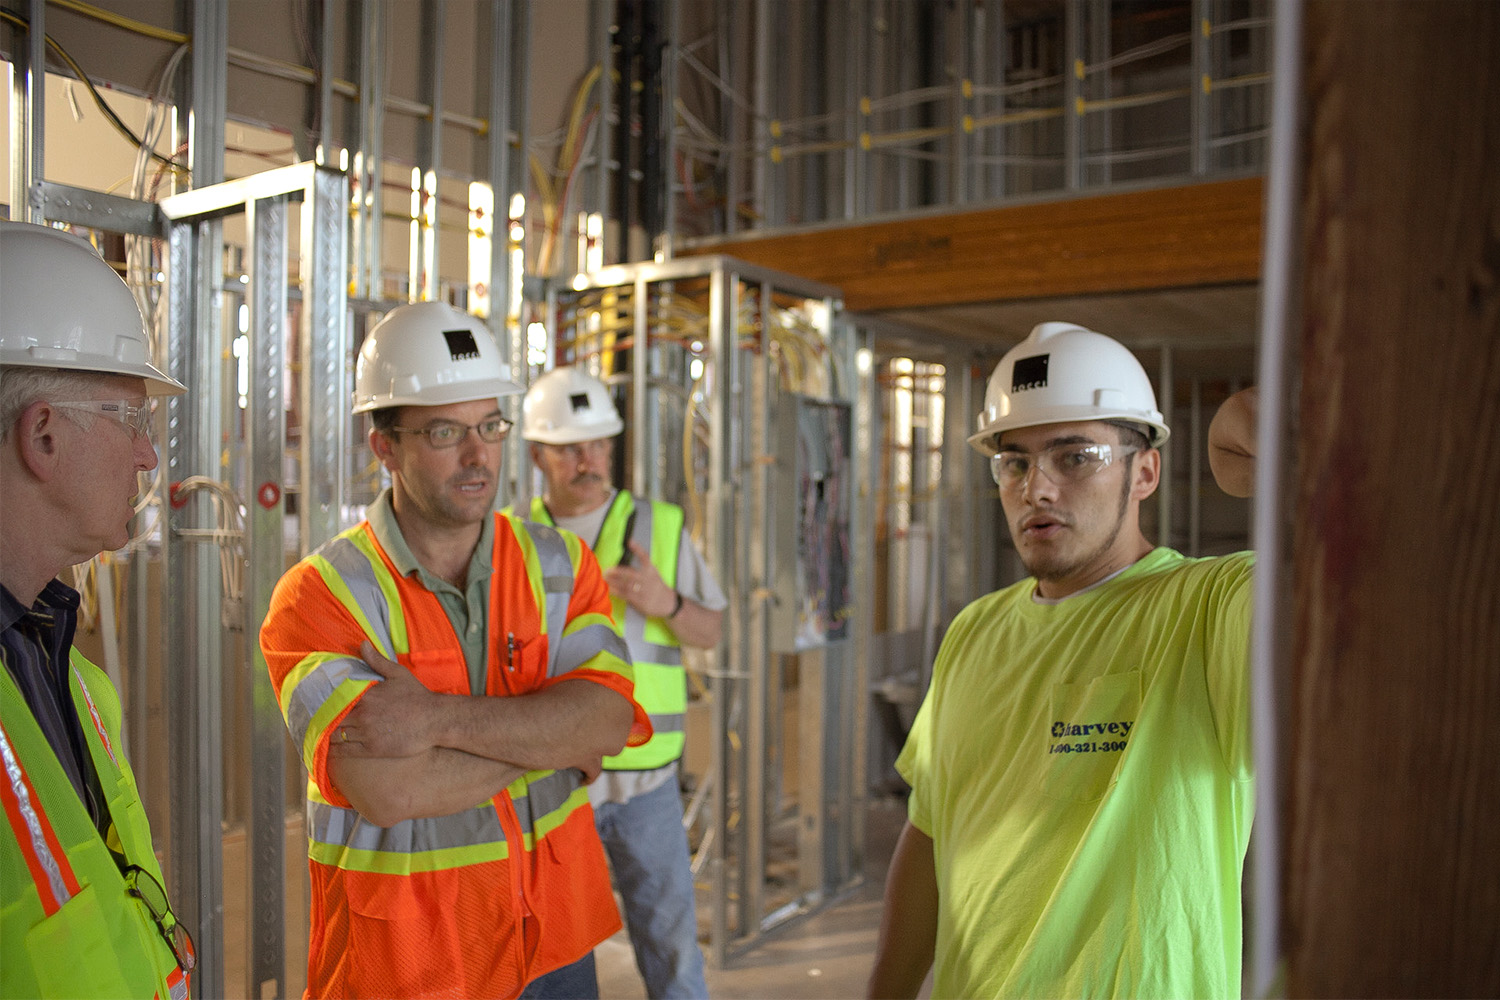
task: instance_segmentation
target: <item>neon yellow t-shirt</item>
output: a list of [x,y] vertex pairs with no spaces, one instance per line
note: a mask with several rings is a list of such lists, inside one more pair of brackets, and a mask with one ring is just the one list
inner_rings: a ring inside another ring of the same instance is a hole
[[1032,579],[979,599],[957,617],[942,644],[931,685],[896,767],[914,788],[908,805],[911,823],[933,838],[940,901],[933,992],[936,997],[1239,997],[1242,937],[1240,881],[1253,808],[1248,713],[1248,640],[1253,554],[1193,560],[1159,547],[1113,580],[1054,605],[1036,604]]

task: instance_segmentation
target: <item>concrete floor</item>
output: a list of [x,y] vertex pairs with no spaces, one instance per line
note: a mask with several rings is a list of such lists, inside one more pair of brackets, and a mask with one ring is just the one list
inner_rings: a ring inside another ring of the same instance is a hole
[[[730,1000],[862,997],[873,960],[886,871],[897,835],[905,818],[905,803],[899,798],[874,799],[867,810],[866,853],[863,884],[807,916],[789,922],[767,935],[754,949],[729,961],[724,969],[709,965],[707,976],[711,997]],[[245,841],[242,833],[234,832],[225,837],[225,992],[228,997],[260,996],[266,991],[246,985],[246,926]],[[300,997],[305,981],[307,907],[304,838],[295,816],[288,822],[286,854],[288,870],[285,937],[287,957],[285,996]],[[643,1000],[645,994],[626,935],[622,930],[595,950],[602,1000]],[[699,909],[701,936],[707,954],[708,892],[700,886]]]
[[[865,881],[858,888],[807,916],[776,929],[753,950],[730,961],[725,968],[709,967],[706,974],[711,997],[729,1000],[862,997],[871,968],[880,918],[886,869],[905,816],[904,800],[885,799],[874,802],[867,811]],[[594,950],[602,1000],[640,1000],[646,996],[626,936],[623,930]],[[706,897],[700,888],[700,926],[704,926]]]

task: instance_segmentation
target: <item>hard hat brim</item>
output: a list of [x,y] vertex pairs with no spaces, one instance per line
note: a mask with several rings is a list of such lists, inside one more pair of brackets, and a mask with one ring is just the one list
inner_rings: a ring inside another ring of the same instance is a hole
[[1151,447],[1158,448],[1170,438],[1170,430],[1157,410],[1147,413],[1123,409],[1111,411],[1082,406],[1055,406],[1033,410],[1027,417],[1020,419],[997,419],[967,438],[967,442],[977,451],[989,458],[997,453],[996,440],[999,435],[1007,431],[1051,424],[1100,421],[1111,422],[1128,422],[1140,425],[1147,436]]
[[624,429],[623,421],[618,418],[592,426],[558,428],[523,434],[525,440],[536,443],[558,445],[572,444],[595,440],[613,438],[622,433]]
[[421,393],[368,395],[363,399],[356,399],[351,413],[358,414],[375,410],[409,406],[436,406],[517,395],[525,391],[523,386],[509,379],[494,379],[481,382],[463,382],[449,387],[439,386],[424,388]]
[[143,378],[148,396],[175,396],[187,393],[187,387],[149,363],[123,363],[114,358],[92,353],[34,348],[29,350],[0,352],[0,367],[29,367],[74,372],[107,374]]

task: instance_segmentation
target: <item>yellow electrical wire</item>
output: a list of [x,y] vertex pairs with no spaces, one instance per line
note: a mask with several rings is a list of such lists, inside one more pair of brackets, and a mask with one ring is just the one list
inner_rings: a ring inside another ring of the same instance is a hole
[[86,17],[150,38],[180,44],[191,44],[191,37],[178,32],[148,24],[111,11],[106,10],[78,0],[47,0],[48,5],[68,10]]
[[[69,67],[88,90],[95,104],[115,128],[138,148],[146,146],[144,140],[137,136],[106,102],[87,74],[68,52],[49,35],[44,33],[44,41]],[[20,27],[29,34],[30,30],[29,19],[9,11],[0,9],[0,18]],[[187,173],[187,167],[150,149],[149,155],[159,162],[175,170]]]

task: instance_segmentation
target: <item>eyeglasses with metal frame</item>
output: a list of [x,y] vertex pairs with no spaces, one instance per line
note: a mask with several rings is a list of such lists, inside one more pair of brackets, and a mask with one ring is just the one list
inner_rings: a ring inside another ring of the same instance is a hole
[[191,972],[196,966],[196,949],[191,935],[177,919],[168,902],[164,888],[150,872],[140,866],[132,864],[123,869],[127,894],[141,900],[149,911],[160,934],[171,950],[183,972]]
[[1052,446],[1039,452],[1001,451],[990,458],[991,473],[996,484],[1005,490],[1019,489],[1028,479],[1033,470],[1039,470],[1055,483],[1062,484],[1075,483],[1094,476],[1112,463],[1142,450],[1138,447],[1088,442],[1070,442]]
[[440,450],[456,447],[466,438],[469,431],[474,430],[483,442],[492,444],[501,441],[513,426],[513,422],[501,416],[491,416],[475,424],[464,424],[453,421],[437,421],[421,428],[391,427],[393,432],[425,436],[433,449]]

